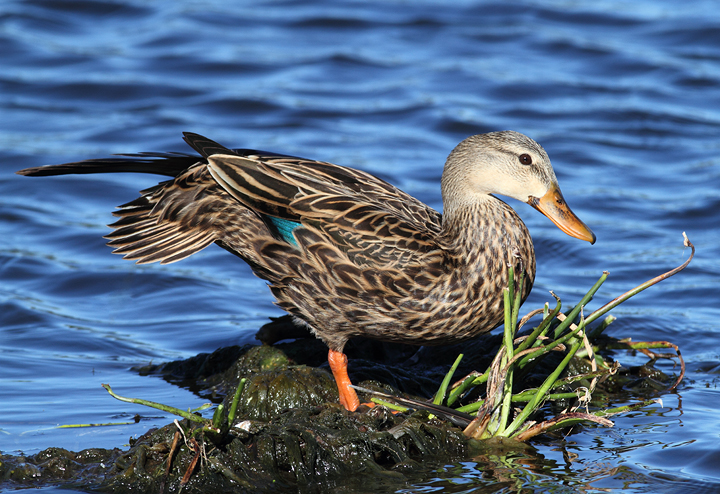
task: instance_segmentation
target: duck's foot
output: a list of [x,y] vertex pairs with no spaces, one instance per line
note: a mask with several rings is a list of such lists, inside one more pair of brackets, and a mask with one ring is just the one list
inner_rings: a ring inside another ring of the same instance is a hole
[[328,353],[328,359],[329,365],[335,379],[338,389],[341,404],[349,411],[355,411],[360,404],[359,399],[355,391],[351,386],[351,382],[347,370],[347,356],[343,353],[330,349]]

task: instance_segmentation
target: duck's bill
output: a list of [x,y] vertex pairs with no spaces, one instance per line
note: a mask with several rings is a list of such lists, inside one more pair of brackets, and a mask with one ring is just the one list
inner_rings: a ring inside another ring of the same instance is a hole
[[527,202],[529,204],[551,220],[559,228],[568,235],[579,239],[588,241],[594,245],[597,236],[574,214],[565,201],[560,189],[554,185],[542,198],[530,197]]

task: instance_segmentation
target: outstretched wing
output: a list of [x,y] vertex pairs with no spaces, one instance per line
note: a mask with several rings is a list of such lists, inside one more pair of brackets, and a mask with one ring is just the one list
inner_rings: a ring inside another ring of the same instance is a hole
[[221,217],[235,214],[241,219],[246,215],[245,208],[239,204],[232,212],[234,200],[212,180],[205,166],[195,166],[171,180],[141,192],[141,197],[121,206],[112,214],[121,218],[110,226],[115,230],[104,237],[110,239],[108,245],[114,248],[114,253],[123,255],[127,259],[136,260],[139,264],[159,261],[164,264],[179,261],[201,250],[219,239],[217,221]]
[[435,239],[440,231],[441,217],[436,211],[384,181],[364,172],[327,163],[287,157],[241,156],[226,154],[208,155],[208,169],[217,183],[237,200],[262,216],[291,242],[287,235],[297,228],[307,227],[322,232],[327,239],[341,249],[357,264],[406,262],[416,255],[438,249]]
[[[115,252],[140,263],[171,263],[185,258],[215,242],[239,255],[258,269],[265,264],[260,258],[279,246],[265,247],[275,239],[290,247],[298,247],[295,234],[298,228],[306,228],[305,237],[312,236],[315,243],[324,242],[341,252],[357,265],[377,264],[386,265],[410,261],[416,255],[438,249],[434,240],[440,229],[440,214],[387,182],[364,172],[327,163],[250,149],[229,149],[198,134],[184,133],[184,140],[199,153],[200,157],[179,153],[145,153],[27,169],[17,173],[32,176],[118,172],[155,173],[173,178],[141,192],[141,197],[121,206],[114,214],[120,219],[112,224],[114,231],[107,236]],[[282,248],[284,257],[293,249]]]

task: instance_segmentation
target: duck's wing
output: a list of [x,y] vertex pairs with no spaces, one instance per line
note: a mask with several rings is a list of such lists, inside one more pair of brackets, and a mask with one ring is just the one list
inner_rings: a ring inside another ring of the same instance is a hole
[[[163,264],[179,261],[203,249],[213,243],[217,243],[246,260],[260,274],[259,269],[268,278],[267,270],[261,261],[258,247],[274,240],[274,234],[260,215],[235,199],[214,179],[207,165],[209,156],[231,156],[253,160],[285,159],[292,160],[297,158],[251,149],[229,149],[201,135],[186,133],[185,140],[203,157],[190,157],[193,163],[170,180],[149,189],[141,191],[141,197],[121,206],[113,214],[121,218],[110,226],[116,230],[107,236],[109,246],[114,247],[114,253],[119,254],[140,264],[159,261]],[[179,157],[175,154],[153,153],[152,157],[159,160],[149,165],[164,170],[176,169],[189,163],[185,156]],[[123,158],[129,162],[148,156],[148,153]]]
[[[440,213],[381,179],[367,173],[329,163],[282,156],[241,156],[226,154],[212,154],[207,157],[209,170],[216,182],[228,193],[244,205],[261,215],[274,233],[289,242],[297,245],[297,239],[308,228],[321,233],[325,241],[342,250],[350,259],[359,264],[391,264],[407,262],[416,255],[437,249],[436,238],[440,231]],[[186,135],[186,139],[192,141],[194,135]]]
[[135,260],[138,264],[158,262],[165,264],[181,260],[201,250],[220,239],[221,229],[217,227],[218,218],[247,217],[247,209],[237,203],[212,179],[205,166],[196,166],[185,171],[172,180],[161,183],[152,188],[141,191],[141,197],[121,206],[112,214],[120,219],[109,225],[115,230],[104,237],[110,240],[107,244],[115,249],[113,253],[120,254],[126,259]]
[[[105,238],[110,239],[109,245],[115,248],[114,252],[139,263],[160,262],[164,264],[181,260],[201,250],[211,244],[222,240],[229,230],[227,223],[238,225],[250,231],[255,231],[260,238],[264,232],[269,239],[270,233],[258,217],[224,191],[215,181],[207,170],[207,161],[204,157],[182,153],[147,152],[135,154],[123,154],[108,158],[93,159],[77,162],[29,168],[16,172],[26,176],[44,176],[105,173],[147,173],[174,177],[142,192],[140,197],[119,207],[113,214],[121,219],[110,225],[115,230]],[[283,155],[250,149],[229,149],[206,139],[199,139],[193,144],[206,154],[219,153],[268,158],[276,158]]]
[[[324,245],[340,251],[357,265],[405,263],[418,254],[435,248],[435,237],[440,228],[440,216],[436,211],[384,181],[364,172],[331,164],[251,149],[230,149],[197,134],[185,133],[184,138],[201,156],[192,156],[180,153],[146,153],[26,169],[17,173],[30,176],[122,172],[155,173],[173,178],[141,192],[141,197],[121,206],[113,214],[120,219],[109,226],[115,230],[107,236],[116,253],[139,263],[171,263],[185,258],[215,242],[245,259],[255,268],[264,265],[260,258],[273,250],[263,247],[278,240],[290,247],[298,248],[297,236],[312,236],[314,245]],[[292,249],[283,249],[277,256],[292,256]]]

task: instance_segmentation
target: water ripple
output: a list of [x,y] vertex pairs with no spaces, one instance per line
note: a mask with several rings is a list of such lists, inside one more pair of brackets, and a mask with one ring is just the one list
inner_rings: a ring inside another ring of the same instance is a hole
[[[720,313],[720,214],[720,144],[720,21],[710,0],[689,0],[680,7],[671,2],[606,0],[590,3],[547,1],[376,2],[276,1],[232,5],[216,0],[174,2],[33,0],[0,4],[0,168],[0,373],[12,381],[0,387],[0,404],[13,448],[116,446],[127,440],[128,430],[114,431],[107,443],[37,426],[48,421],[44,403],[53,403],[53,422],[97,422],[118,412],[98,389],[100,380],[126,385],[136,395],[157,395],[181,407],[199,406],[199,398],[167,384],[135,375],[127,369],[152,359],[166,360],[253,339],[253,331],[271,316],[280,315],[264,285],[242,263],[215,246],[177,265],[137,267],[111,255],[103,240],[113,210],[159,180],[148,176],[111,176],[32,180],[12,175],[19,168],[125,152],[190,150],[180,141],[180,131],[199,131],[229,146],[266,149],[354,166],[375,173],[440,210],[439,178],[444,160],[454,145],[469,134],[512,128],[536,138],[549,152],[568,203],[595,231],[599,241],[592,247],[570,239],[525,204],[512,203],[529,226],[537,249],[538,277],[527,307],[548,301],[551,288],[570,303],[607,270],[612,273],[592,304],[599,304],[685,260],[681,231],[686,231],[697,247],[697,257],[686,271],[636,298],[621,309],[610,334],[638,339],[666,339],[680,344],[692,375],[676,395],[664,396],[665,408],[618,418],[614,431],[589,429],[552,445],[538,444],[542,475],[516,467],[530,488],[589,482],[596,488],[666,491],[718,490],[710,417],[719,410],[715,382]],[[460,478],[471,488],[485,484],[474,462],[415,485],[412,489],[447,490]],[[578,459],[570,464],[556,449],[576,443]],[[685,466],[676,469],[677,457],[689,458]],[[619,361],[633,362],[631,355],[616,355]]]

